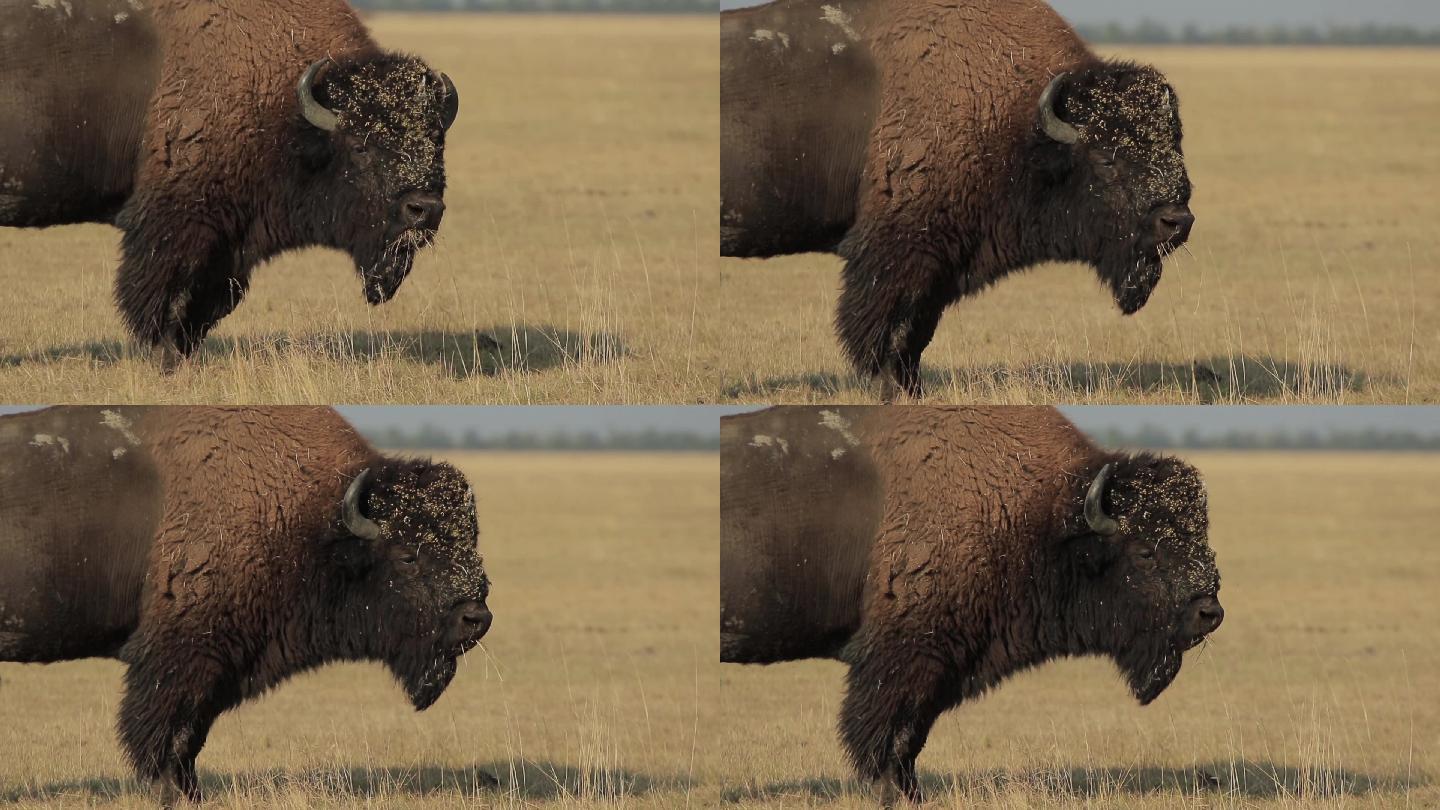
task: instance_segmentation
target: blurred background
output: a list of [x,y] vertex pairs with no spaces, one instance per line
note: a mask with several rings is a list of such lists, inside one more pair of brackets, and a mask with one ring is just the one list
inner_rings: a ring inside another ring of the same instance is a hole
[[[1213,0],[1203,3],[1156,0],[1054,0],[1049,4],[1078,28],[1085,37],[1093,42],[1277,44],[1440,44],[1440,4],[1425,0],[1383,0],[1358,4],[1347,0],[1271,0],[1259,3],[1248,0]],[[723,10],[760,4],[745,0],[719,0]]]
[[718,450],[718,418],[739,408],[704,406],[560,406],[538,407],[503,406],[478,408],[459,406],[342,406],[338,410],[378,446],[399,449],[474,449],[616,451],[637,450],[668,451]]
[[1121,447],[1245,450],[1365,450],[1440,451],[1440,408],[1371,406],[1367,407],[1284,406],[1276,407],[1198,406],[1148,407],[1140,406],[1080,406],[1059,409],[1102,445]]

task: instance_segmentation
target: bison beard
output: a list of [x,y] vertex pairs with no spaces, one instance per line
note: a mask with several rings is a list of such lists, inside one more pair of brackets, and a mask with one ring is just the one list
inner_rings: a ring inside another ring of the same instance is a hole
[[457,667],[457,659],[449,657],[435,658],[418,671],[418,675],[407,678],[405,685],[406,692],[416,710],[422,711],[430,707],[443,693],[455,675]]
[[1173,682],[1180,672],[1183,660],[1182,654],[1184,650],[1177,648],[1169,639],[1157,644],[1138,644],[1116,658],[1132,692],[1141,705],[1149,705]]
[[435,231],[405,230],[399,235],[390,239],[376,251],[366,251],[367,255],[379,254],[373,260],[357,259],[356,266],[362,280],[365,297],[369,304],[376,305],[389,301],[395,294],[412,269],[417,252],[434,244]]
[[403,688],[417,711],[422,711],[430,707],[444,692],[457,672],[458,658],[478,644],[478,640],[470,640],[451,650],[417,649],[413,653],[388,662],[389,667]]
[[1133,315],[1143,308],[1160,282],[1163,270],[1163,255],[1167,252],[1163,248],[1154,254],[1135,257],[1136,250],[1129,245],[1123,245],[1116,252],[1120,254],[1112,259],[1108,257],[1099,261],[1100,273],[1107,280],[1117,305],[1125,315]]

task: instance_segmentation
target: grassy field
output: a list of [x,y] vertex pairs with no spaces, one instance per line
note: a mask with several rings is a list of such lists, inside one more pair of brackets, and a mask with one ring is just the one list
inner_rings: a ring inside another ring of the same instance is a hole
[[320,249],[284,257],[258,270],[247,301],[213,333],[198,362],[168,378],[146,357],[136,357],[111,300],[120,233],[105,225],[35,231],[0,229],[0,388],[8,402],[545,402],[692,402],[715,397],[718,369],[704,331],[717,294],[718,224],[718,37],[714,18],[430,16],[379,16],[369,22],[382,46],[417,53],[453,78],[462,96],[462,112],[449,137],[447,211],[438,247],[422,256],[395,301],[376,309],[366,305],[348,256]]
[[[198,762],[211,801],[205,806],[552,807],[621,805],[656,808],[714,805],[719,797],[710,738],[717,712],[718,457],[713,455],[543,455],[470,454],[453,456],[477,489],[495,624],[481,649],[466,655],[453,685],[433,708],[417,714],[379,665],[338,665],[301,677],[220,718]],[[0,665],[0,803],[152,807],[127,772],[112,730],[123,670],[114,662],[89,661],[45,666]],[[499,778],[499,789],[478,788],[480,771]]]
[[[1167,73],[1181,95],[1197,226],[1188,250],[1173,258],[1155,295],[1140,315],[1125,319],[1087,266],[1048,266],[1005,282],[950,309],[923,360],[931,399],[1013,403],[1142,402],[1440,402],[1440,246],[1434,238],[1440,211],[1440,130],[1433,125],[1440,102],[1440,54],[1433,50],[1180,48],[1135,49],[1118,54],[1155,64]],[[842,264],[834,257],[815,255],[763,261],[722,259],[716,338],[724,347],[722,395],[752,401],[877,400],[878,388],[860,384],[842,358],[831,324]]]
[[[1092,660],[1057,662],[1017,678],[983,699],[942,716],[918,764],[933,805],[941,807],[1440,807],[1440,680],[1440,549],[1433,529],[1440,521],[1440,456],[1192,454],[1209,487],[1213,545],[1221,568],[1225,624],[1205,646],[1190,653],[1177,682],[1151,707],[1139,708],[1108,663]],[[870,807],[846,766],[833,729],[842,694],[842,665],[808,662],[764,667],[723,666],[721,685],[723,728],[714,741],[736,783],[726,786],[724,799],[742,805]]]

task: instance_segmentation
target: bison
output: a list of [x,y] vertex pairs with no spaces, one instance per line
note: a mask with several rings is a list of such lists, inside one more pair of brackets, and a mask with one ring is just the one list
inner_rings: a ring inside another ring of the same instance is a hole
[[1158,69],[1099,58],[1047,4],[1030,0],[834,0],[780,0],[722,14],[721,121],[721,230],[724,256],[761,257],[808,252],[834,252],[846,260],[835,323],[845,352],[861,375],[881,377],[885,396],[922,394],[920,358],[947,306],[1020,269],[1051,260],[1091,263],[1126,315],[1142,309],[1161,278],[1162,259],[1187,241],[1193,224],[1177,94]]
[[1107,656],[1117,664],[1141,705],[1154,701],[1179,673],[1183,656],[1222,623],[1218,571],[1207,538],[1207,497],[1198,471],[1173,457],[1101,451],[1056,410],[1036,408],[977,409],[790,407],[722,418],[721,539],[721,661],[759,664],[827,657],[850,665],[838,731],[850,761],[863,779],[879,783],[887,807],[900,795],[922,800],[914,765],[936,717],[1020,671],[1063,656]]
[[378,661],[389,667],[418,711],[436,702],[455,674],[458,661],[490,628],[489,582],[477,549],[476,501],[464,475],[445,463],[383,457],[331,409],[102,408],[55,408],[0,418],[0,660],[43,663],[92,657],[114,657],[128,665],[117,725],[122,747],[142,780],[151,784],[167,807],[181,797],[200,798],[194,763],[217,716],[302,671],[334,661]]
[[284,251],[320,244],[349,252],[371,305],[389,300],[410,271],[417,251],[433,242],[443,214],[445,135],[458,113],[458,95],[450,79],[418,58],[380,50],[344,0],[66,0],[0,5],[0,226],[44,227],[85,222],[112,223],[124,233],[115,296],[127,327],[142,343],[160,348],[168,368],[195,349],[213,326],[240,303],[256,265]]

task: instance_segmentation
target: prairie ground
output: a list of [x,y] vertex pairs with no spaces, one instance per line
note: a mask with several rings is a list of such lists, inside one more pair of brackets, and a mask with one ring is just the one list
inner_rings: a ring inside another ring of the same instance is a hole
[[[1323,455],[1187,453],[1204,475],[1209,489],[1212,541],[1221,571],[1225,623],[1205,645],[1191,652],[1176,682],[1149,708],[1139,708],[1110,664],[1092,659],[1047,664],[940,718],[919,761],[922,780],[935,807],[1296,807],[1440,807],[1440,694],[1440,548],[1433,540],[1440,514],[1440,457],[1433,455]],[[735,805],[872,807],[851,775],[834,733],[845,671],[840,664],[809,662],[759,667],[722,665],[720,715],[725,721],[714,742],[730,778],[723,799]]]
[[[923,361],[930,400],[1009,403],[1200,402],[1440,402],[1440,251],[1434,223],[1440,215],[1440,132],[1434,125],[1440,93],[1440,54],[1432,50],[1205,48],[1127,49],[1117,55],[1155,64],[1167,74],[1180,94],[1197,223],[1189,248],[1171,259],[1152,301],[1136,317],[1123,317],[1089,267],[1050,265],[1007,280],[949,309]],[[722,392],[725,399],[776,402],[878,400],[878,388],[858,381],[841,354],[831,324],[843,264],[834,256],[811,255],[761,261],[723,259],[715,339],[724,347]]]
[[[712,806],[719,801],[709,741],[717,707],[718,459],[717,455],[569,455],[473,453],[450,456],[469,477],[479,496],[482,550],[493,585],[494,625],[481,648],[467,654],[449,691],[429,711],[416,713],[379,664],[337,664],[295,679],[220,718],[198,762],[209,807],[295,807],[334,806],[427,807]],[[0,664],[0,804],[90,805],[152,808],[129,774],[112,731],[123,669],[115,662],[85,661],[51,666]],[[483,772],[499,778],[499,788],[480,787]]]
[[448,136],[446,213],[438,246],[422,255],[394,301],[376,308],[366,306],[349,256],[320,248],[285,256],[258,269],[248,298],[212,334],[199,358],[170,377],[137,351],[121,325],[110,294],[119,254],[119,231],[100,225],[42,230],[0,229],[0,387],[7,402],[506,402],[690,402],[715,399],[717,370],[703,331],[717,294],[718,223],[718,28],[714,17],[448,15],[376,16],[367,20],[381,46],[416,53],[452,77],[461,95],[461,115]]

